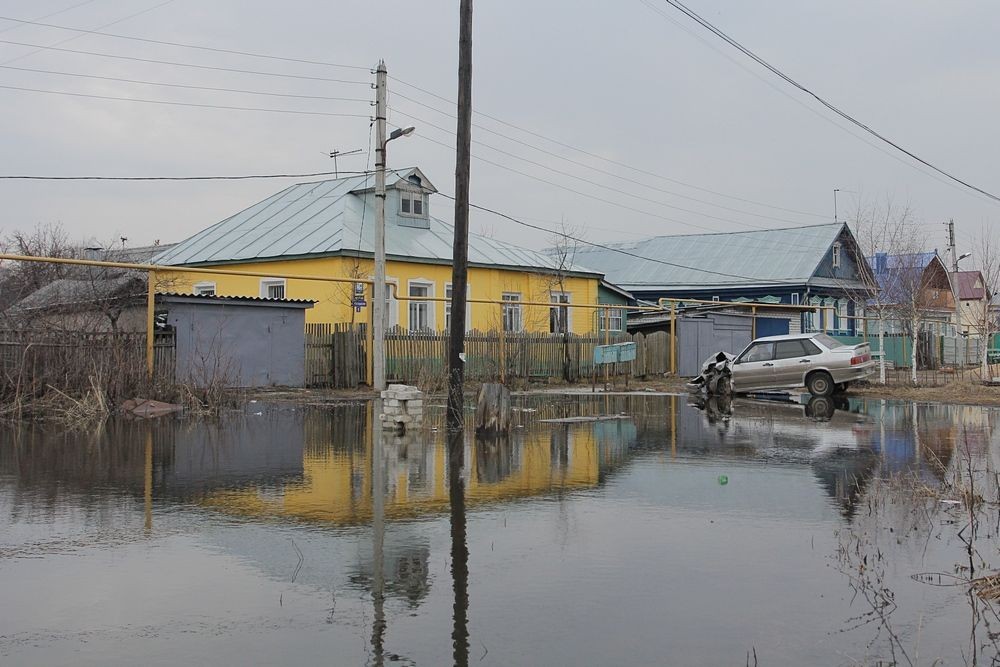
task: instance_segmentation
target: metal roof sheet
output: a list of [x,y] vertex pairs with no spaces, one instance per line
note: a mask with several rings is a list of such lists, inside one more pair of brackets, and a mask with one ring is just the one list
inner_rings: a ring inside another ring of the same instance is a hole
[[845,226],[842,222],[804,227],[690,235],[662,236],[627,243],[609,244],[608,248],[586,247],[577,252],[580,263],[605,274],[607,280],[629,290],[694,288],[722,286],[801,284],[809,280]]
[[317,301],[306,299],[284,299],[260,297],[192,294],[169,292],[158,292],[156,296],[157,300],[170,300],[174,299],[181,300],[192,300],[210,302],[222,302],[233,301],[262,304],[285,305],[296,307],[312,307]]
[[[371,176],[360,175],[331,180],[293,185],[198,233],[154,258],[154,263],[166,265],[212,264],[334,254],[349,251],[373,254],[375,211]],[[389,257],[452,262],[454,226],[431,216],[428,229],[389,224],[386,231],[386,252]],[[473,264],[554,270],[557,266],[556,260],[547,254],[476,234],[469,233],[469,261]],[[387,179],[387,187],[408,176],[412,171],[395,170]],[[575,264],[570,271],[595,273]]]

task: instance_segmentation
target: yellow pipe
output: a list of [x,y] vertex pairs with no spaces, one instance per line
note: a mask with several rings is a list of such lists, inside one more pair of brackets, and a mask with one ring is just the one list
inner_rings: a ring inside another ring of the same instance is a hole
[[671,346],[670,353],[671,373],[676,375],[678,371],[677,364],[677,346],[678,342],[677,319],[677,302],[671,302]]
[[146,357],[148,378],[152,384],[154,378],[155,362],[155,297],[156,275],[156,271],[149,271],[147,274],[147,304],[146,323],[147,327],[146,338]]
[[806,311],[815,310],[815,307],[789,304],[776,304],[752,302],[738,302],[716,301],[693,299],[671,298],[659,298],[658,303],[662,306],[663,302],[674,303],[685,303],[706,304],[718,306],[736,306],[745,307],[754,306],[762,308],[774,308],[786,310],[793,310]]
[[271,277],[289,279],[332,282],[374,284],[373,279],[355,278],[343,278],[303,274],[268,273],[257,271],[246,271],[193,266],[173,266],[148,264],[45,257],[4,254],[0,254],[0,260],[41,262],[50,263],[127,269],[151,272],[182,272],[199,273],[211,275],[228,275],[254,277]]

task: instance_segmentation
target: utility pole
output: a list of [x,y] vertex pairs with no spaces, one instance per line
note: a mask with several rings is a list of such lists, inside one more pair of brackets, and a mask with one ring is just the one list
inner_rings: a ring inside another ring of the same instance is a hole
[[835,223],[839,222],[837,207],[837,194],[841,189],[833,189],[834,208],[835,218]]
[[948,228],[948,246],[950,253],[952,265],[952,271],[956,273],[958,272],[958,258],[955,239],[954,222],[951,218],[947,224]]
[[447,429],[456,430],[464,428],[464,344],[466,312],[468,258],[469,195],[471,152],[472,80],[472,0],[460,0],[460,23],[457,116],[456,165],[451,319],[448,362],[449,374]]
[[376,73],[376,144],[375,205],[376,211],[374,261],[374,282],[372,300],[373,354],[373,382],[375,391],[381,391],[386,389],[384,344],[385,336],[385,301],[386,279],[385,223],[386,115],[386,90],[387,72],[384,61],[380,60]]

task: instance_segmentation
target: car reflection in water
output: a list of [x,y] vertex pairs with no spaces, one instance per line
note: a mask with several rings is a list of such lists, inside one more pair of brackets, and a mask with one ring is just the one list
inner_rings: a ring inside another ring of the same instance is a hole
[[819,482],[838,505],[846,518],[852,517],[865,486],[877,469],[879,458],[870,438],[872,419],[842,396],[792,395],[787,398],[766,399],[734,398],[727,396],[690,396],[688,403],[700,411],[703,418],[705,431],[715,434],[716,441],[722,448],[732,448],[744,456],[757,457],[772,463],[808,464]]

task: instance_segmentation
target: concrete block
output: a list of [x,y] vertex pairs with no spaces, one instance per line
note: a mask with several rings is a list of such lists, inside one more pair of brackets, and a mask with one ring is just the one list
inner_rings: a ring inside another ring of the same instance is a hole
[[391,408],[396,407],[400,405],[400,401],[396,399],[390,398],[391,399],[386,399],[385,404],[387,407]]
[[410,411],[414,409],[418,409],[423,407],[423,399],[410,399],[412,400],[407,400],[406,405],[407,410]]
[[402,384],[389,384],[387,389],[390,391],[403,391],[411,389],[414,389],[414,387],[408,385]]
[[398,415],[393,418],[394,423],[410,424],[414,419],[408,415]]
[[411,392],[398,392],[395,397],[399,400],[403,401],[416,400],[422,399],[424,393],[417,391],[413,391]]

